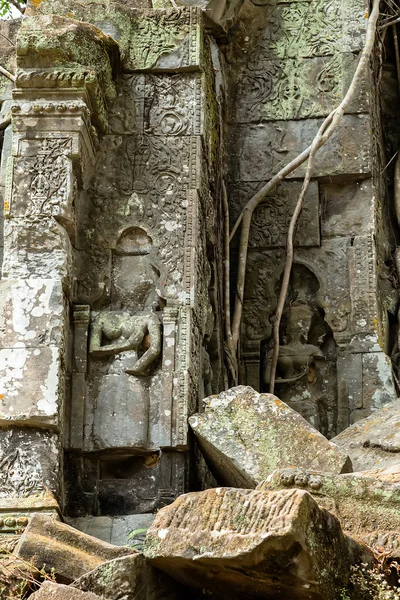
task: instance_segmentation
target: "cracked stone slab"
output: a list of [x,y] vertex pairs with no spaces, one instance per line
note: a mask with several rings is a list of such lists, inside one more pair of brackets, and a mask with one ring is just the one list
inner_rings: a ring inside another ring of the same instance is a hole
[[48,581],[44,581],[39,590],[30,597],[35,600],[103,600],[98,596],[89,592],[83,592],[65,585]]
[[371,553],[367,548],[344,535],[336,517],[318,506],[314,499],[305,490],[284,490],[277,492],[268,492],[228,488],[217,488],[181,496],[172,504],[160,510],[146,537],[144,552],[150,563],[183,583],[215,592],[219,598],[275,599],[279,596],[296,600],[338,600],[340,587],[346,586],[350,565],[360,561],[371,563]]
[[134,549],[113,546],[80,532],[72,527],[45,516],[35,515],[31,520],[24,533],[15,551],[16,556],[28,562],[32,561],[35,566],[40,569],[45,564],[48,571],[53,570],[55,576],[66,582],[71,583],[86,573],[92,570],[105,561],[135,553]]
[[272,394],[259,394],[250,387],[240,386],[204,400],[205,412],[191,416],[189,421],[203,454],[217,480],[226,485],[253,488],[277,468],[294,465],[316,470],[339,473],[351,471],[351,464],[346,454],[328,440],[308,423],[295,411]]
[[391,467],[399,463],[400,439],[400,401],[398,400],[375,411],[369,416],[356,422],[342,432],[331,441],[349,455],[352,461],[354,471],[363,471],[373,469],[383,469]]
[[[400,531],[400,485],[399,466],[397,466],[397,477],[395,472],[383,474],[383,470],[376,470],[338,475],[294,468],[279,469],[268,477],[266,481],[260,484],[256,489],[265,490],[303,489],[310,493],[321,508],[325,508],[334,514],[339,520],[344,531],[370,545],[383,546],[387,552],[397,548],[391,542],[391,532],[395,530]],[[396,538],[400,542],[400,533]],[[374,545],[370,540],[375,540]]]

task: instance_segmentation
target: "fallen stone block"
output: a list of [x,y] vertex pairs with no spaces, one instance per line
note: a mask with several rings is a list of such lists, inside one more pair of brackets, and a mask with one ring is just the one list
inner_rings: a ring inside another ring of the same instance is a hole
[[272,394],[259,394],[250,387],[240,386],[205,399],[205,413],[193,415],[189,421],[206,461],[217,480],[222,484],[237,487],[254,488],[278,467],[299,466],[308,469],[338,473],[351,471],[351,463],[346,454],[311,426],[303,417]]
[[33,515],[15,550],[16,556],[32,564],[40,570],[45,565],[46,570],[52,571],[59,582],[70,583],[92,570],[105,561],[135,553],[134,549],[123,547],[117,547],[80,532],[72,527],[42,515]]
[[350,566],[359,562],[373,563],[372,554],[365,546],[354,541],[343,533],[338,519],[327,511],[320,508],[310,494],[303,490],[259,491],[230,488],[218,488],[181,496],[172,504],[160,510],[146,537],[144,552],[150,563],[186,585],[204,589],[217,594],[219,598],[273,599],[286,598],[293,600],[337,600],[350,575]]
[[366,477],[395,484],[400,484],[400,463],[395,464],[386,468],[373,469],[362,471],[358,471],[357,474],[363,477]]
[[83,591],[90,591],[108,600],[179,600],[183,597],[181,587],[177,582],[158,570],[150,566],[142,553],[119,558],[103,563],[70,585]]
[[294,468],[279,469],[256,489],[266,491],[301,488],[307,491],[312,495],[319,506],[332,512],[339,520],[344,531],[370,545],[374,538],[382,540],[371,545],[380,545],[390,552],[393,546],[382,542],[385,535],[395,530],[400,531],[400,488],[398,484],[369,477],[361,473],[353,473],[340,475],[321,473]]
[[45,581],[37,592],[29,597],[33,600],[103,600],[98,596],[89,592],[84,592],[68,586],[47,581]]
[[331,440],[344,452],[350,456],[353,466],[353,471],[360,471],[385,468],[395,465],[399,463],[400,441],[400,401],[395,401],[376,411],[368,417],[360,420],[346,429],[337,436]]

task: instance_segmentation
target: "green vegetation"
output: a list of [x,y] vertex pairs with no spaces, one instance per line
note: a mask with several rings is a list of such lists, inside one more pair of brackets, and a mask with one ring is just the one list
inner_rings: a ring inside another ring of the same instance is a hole
[[[9,18],[15,16],[18,11],[23,14],[26,4],[23,0],[0,0],[0,18]],[[12,7],[17,10],[12,11]]]

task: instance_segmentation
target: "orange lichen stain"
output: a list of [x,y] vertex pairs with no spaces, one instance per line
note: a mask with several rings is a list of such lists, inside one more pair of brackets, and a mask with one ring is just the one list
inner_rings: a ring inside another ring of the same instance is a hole
[[36,8],[41,4],[41,0],[31,0],[31,4]]
[[10,208],[9,202],[7,201],[5,201],[4,204],[4,212],[8,213]]
[[367,19],[369,18],[369,14],[370,13],[366,12],[364,18]]
[[159,455],[157,454],[153,454],[148,456],[147,456],[144,461],[144,466],[147,468],[151,468],[155,467],[158,463],[159,459]]
[[4,394],[0,394],[0,399],[1,401],[4,397]]
[[281,400],[277,399],[275,399],[274,402],[276,406],[282,406],[284,404]]

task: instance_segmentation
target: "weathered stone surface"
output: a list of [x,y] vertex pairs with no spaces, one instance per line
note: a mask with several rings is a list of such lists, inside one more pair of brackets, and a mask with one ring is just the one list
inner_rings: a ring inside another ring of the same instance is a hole
[[372,180],[368,179],[364,181],[349,183],[344,186],[342,184],[328,183],[320,185],[321,203],[321,233],[324,239],[332,237],[343,236],[354,236],[373,232],[375,223],[374,220],[374,210]]
[[292,468],[277,470],[264,482],[259,485],[256,489],[265,490],[276,490],[292,488],[300,488],[309,492],[320,506],[335,514],[339,520],[344,531],[359,539],[365,540],[374,535],[382,536],[396,530],[400,530],[400,487],[397,482],[375,477],[373,471],[338,475]]
[[176,9],[156,7],[160,10],[142,9],[123,4],[100,1],[91,4],[71,3],[67,4],[61,0],[47,0],[39,4],[31,3],[29,13],[35,15],[49,13],[56,13],[92,23],[119,42],[121,50],[121,59],[124,70],[128,71],[150,69],[171,71],[197,69],[200,63],[202,51],[201,18],[200,8],[194,7],[182,7]]
[[[263,181],[271,179],[276,173],[304,150],[311,142],[321,124],[321,120],[313,119],[294,121],[280,121],[270,122],[254,125],[237,125],[232,128],[231,143],[235,149],[232,155],[230,177],[231,181]],[[346,115],[340,128],[316,155],[313,176],[318,177],[330,175],[348,174],[357,175],[370,173],[371,167],[369,124],[369,117],[365,115]],[[290,174],[289,178],[304,176],[304,165]]]
[[72,249],[70,240],[66,231],[53,217],[39,218],[34,216],[24,219],[6,219],[4,225],[4,239],[5,255],[3,265],[3,276],[12,279],[31,278],[59,280],[67,284],[71,281]]
[[179,594],[180,585],[159,571],[150,566],[142,554],[137,554],[116,559],[102,564],[73,583],[72,587],[85,591],[90,591],[108,600],[178,600],[183,597]]
[[30,597],[35,600],[101,600],[98,595],[88,592],[83,592],[65,585],[54,583],[46,580],[41,586],[39,590]]
[[[4,489],[3,495],[0,499],[0,555],[8,556],[16,547],[23,532],[34,514],[40,513],[59,521],[60,509],[54,494],[48,491],[33,493],[24,497],[17,497],[10,494],[10,490]],[[25,473],[20,473],[27,478],[30,476]],[[33,470],[31,464],[29,470]]]
[[279,466],[309,465],[308,468],[339,473],[351,470],[351,464],[348,457],[313,428],[297,413],[271,394],[259,394],[249,387],[240,386],[205,400],[205,412],[190,417],[189,421],[208,464],[219,482],[238,487],[253,487]]
[[0,349],[0,425],[20,424],[55,428],[59,427],[60,410],[62,405],[63,389],[60,349],[55,346],[35,348],[27,348],[21,347]]
[[183,495],[171,505],[159,511],[146,539],[145,554],[152,564],[182,582],[218,593],[223,598],[277,598],[338,600],[340,588],[346,585],[349,574],[348,570],[352,560],[357,561],[357,553],[368,559],[368,551],[345,536],[336,517],[319,507],[307,492],[300,490],[287,490],[279,492],[263,492],[225,488],[218,488],[202,492]]
[[395,464],[395,465],[384,468],[372,469],[363,471],[359,471],[357,474],[360,476],[371,478],[390,483],[395,484],[400,484],[400,463]]
[[[252,220],[249,242],[250,248],[268,248],[281,247],[285,245],[290,218],[302,186],[301,182],[285,182],[276,188],[272,194],[267,196],[256,210]],[[320,246],[319,203],[318,182],[312,181],[305,198],[304,207],[300,220],[295,240],[296,247]],[[236,182],[231,185],[230,194],[231,207],[230,214],[232,225],[234,224],[244,206],[267,182]],[[234,239],[238,241],[238,236]]]
[[[60,467],[59,440],[57,435],[47,431],[30,428],[11,427],[0,429],[0,463],[2,467],[0,471],[0,504],[3,500],[10,509],[14,504],[14,499],[25,499],[38,496],[45,500],[46,489],[58,494],[60,482]],[[37,502],[32,498],[32,507]],[[49,503],[54,508],[54,501]],[[27,501],[28,506],[31,501]]]
[[106,542],[118,546],[131,546],[137,550],[141,549],[146,531],[154,520],[155,514],[132,514],[130,515],[118,516],[112,517],[108,516],[96,517],[90,516],[71,519],[68,519],[68,524],[77,529],[89,535],[93,536]]
[[31,279],[5,280],[0,281],[0,330],[2,334],[2,348],[12,348],[18,344],[27,347],[39,347],[43,345],[59,345],[64,334],[63,327],[64,297],[60,280],[42,279]]
[[400,401],[395,401],[374,412],[372,415],[357,422],[331,440],[351,457],[354,471],[363,471],[373,469],[387,468],[397,464],[399,460],[398,454],[400,447]]
[[36,514],[31,520],[23,535],[15,551],[17,557],[32,563],[39,569],[46,565],[47,570],[53,570],[58,579],[69,583],[95,568],[103,562],[119,557],[134,553],[133,549],[116,547],[84,534],[65,524],[60,523],[50,518]]
[[[0,33],[2,34],[0,37],[0,54],[2,66],[12,73],[15,73],[16,62],[15,49],[14,45],[16,40],[17,33],[23,19],[15,19],[11,20],[5,19],[0,19]],[[5,76],[1,73],[0,78],[0,103],[6,98],[10,98],[11,94],[12,82]]]
[[[115,97],[115,90],[113,82],[113,71],[117,64],[119,52],[117,43],[110,37],[88,23],[81,23],[69,18],[65,18],[59,14],[41,15],[37,14],[34,18],[29,17],[24,20],[18,33],[17,42],[18,67],[29,70],[39,68],[46,69],[52,69],[57,65],[62,65],[64,69],[76,69],[82,66],[93,69],[93,71],[98,78],[100,89],[99,93],[108,101]],[[24,73],[18,73],[22,83],[24,79]],[[84,38],[84,50],[81,42]]]

